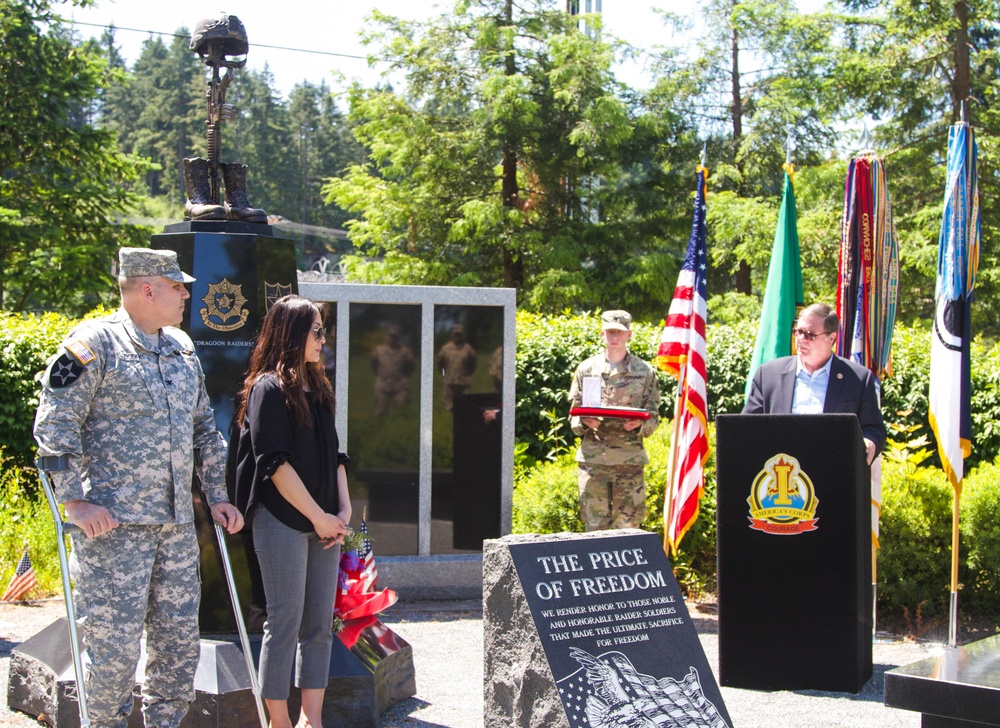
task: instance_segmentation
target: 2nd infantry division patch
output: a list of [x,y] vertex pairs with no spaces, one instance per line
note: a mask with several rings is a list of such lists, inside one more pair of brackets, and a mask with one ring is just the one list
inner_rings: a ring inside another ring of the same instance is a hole
[[73,356],[68,353],[63,353],[53,362],[49,369],[48,378],[48,383],[51,389],[61,389],[67,387],[77,380],[86,368]]

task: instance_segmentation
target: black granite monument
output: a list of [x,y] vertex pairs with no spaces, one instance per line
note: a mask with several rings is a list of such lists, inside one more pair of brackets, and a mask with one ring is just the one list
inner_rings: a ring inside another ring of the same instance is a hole
[[885,672],[884,705],[896,708],[921,712],[921,728],[983,728],[987,726],[1000,726],[1000,636],[993,636],[967,645],[945,649],[943,653]]

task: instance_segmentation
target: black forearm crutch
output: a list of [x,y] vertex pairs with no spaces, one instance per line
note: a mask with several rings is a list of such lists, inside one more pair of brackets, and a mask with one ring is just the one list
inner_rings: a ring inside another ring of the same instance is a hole
[[214,526],[234,614],[251,683],[251,687],[255,700],[261,728],[268,728],[269,724],[265,713],[257,671],[252,654],[247,630],[243,616],[234,578],[223,526],[213,520]]
[[68,455],[39,457],[35,462],[55,525],[57,546],[63,585],[70,644],[74,668],[81,728],[89,728],[90,723],[86,698],[84,670],[79,647],[75,609],[73,601],[65,539],[67,533],[74,530],[81,530],[77,526],[63,521],[57,504],[48,473],[62,471],[68,468]]

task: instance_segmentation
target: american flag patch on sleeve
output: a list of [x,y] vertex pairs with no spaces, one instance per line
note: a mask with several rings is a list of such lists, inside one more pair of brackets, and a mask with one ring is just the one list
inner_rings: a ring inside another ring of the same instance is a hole
[[86,366],[93,362],[97,357],[82,340],[75,340],[65,345],[66,350],[73,355],[73,356],[81,365]]

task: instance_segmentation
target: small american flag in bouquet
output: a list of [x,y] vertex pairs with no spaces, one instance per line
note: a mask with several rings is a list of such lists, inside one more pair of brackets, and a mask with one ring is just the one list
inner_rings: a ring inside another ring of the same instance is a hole
[[376,590],[378,577],[372,546],[372,539],[368,531],[365,517],[363,517],[359,531],[347,537],[341,551],[341,557],[334,611],[334,627],[343,643],[350,648],[356,642],[361,630],[375,621],[375,615],[398,601],[396,593],[391,589]]

